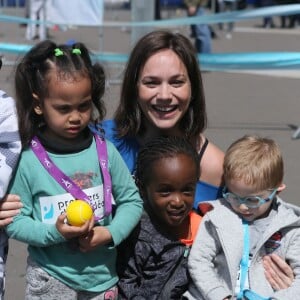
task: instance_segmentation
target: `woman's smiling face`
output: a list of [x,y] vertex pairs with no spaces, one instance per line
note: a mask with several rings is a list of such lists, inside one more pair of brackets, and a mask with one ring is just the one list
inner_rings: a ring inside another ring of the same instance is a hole
[[168,130],[177,129],[179,122],[185,114],[189,107],[191,99],[191,86],[186,67],[174,51],[170,49],[166,49],[157,52],[147,60],[139,75],[138,87],[139,105],[148,122],[144,123],[146,127],[155,127],[161,130]]

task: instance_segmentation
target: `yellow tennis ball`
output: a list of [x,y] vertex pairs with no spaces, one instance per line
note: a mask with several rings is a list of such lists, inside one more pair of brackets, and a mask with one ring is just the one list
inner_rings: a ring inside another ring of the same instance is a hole
[[67,219],[68,223],[73,226],[81,226],[87,221],[91,219],[93,215],[93,211],[90,205],[86,202],[82,200],[75,200],[71,202],[70,203],[66,209]]

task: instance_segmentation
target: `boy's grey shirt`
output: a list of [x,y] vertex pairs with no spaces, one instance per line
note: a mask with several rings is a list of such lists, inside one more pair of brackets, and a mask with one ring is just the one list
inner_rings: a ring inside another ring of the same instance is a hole
[[15,107],[15,103],[14,99],[8,96],[4,91],[0,90],[0,199],[3,198],[7,190],[7,188],[18,160],[21,149],[21,144],[19,135],[18,130],[18,121]]
[[[243,252],[243,233],[242,220],[230,207],[226,200],[223,199],[215,201],[208,202],[214,209],[206,213],[202,221],[198,233],[190,254],[188,262],[189,271],[194,283],[190,285],[189,290],[184,295],[187,299],[208,300],[223,299],[230,295],[234,295],[240,262]],[[277,197],[277,212],[258,242],[251,263],[249,270],[249,282],[251,290],[263,296],[273,299],[277,299],[294,300],[299,298],[300,290],[300,208],[291,204],[286,203]],[[281,246],[274,252],[279,254],[285,260],[286,260],[293,270],[295,278],[291,286],[287,289],[278,291],[274,291],[266,279],[264,273],[264,268],[262,262],[262,257],[266,254],[265,243],[272,235],[278,231],[282,232]]]

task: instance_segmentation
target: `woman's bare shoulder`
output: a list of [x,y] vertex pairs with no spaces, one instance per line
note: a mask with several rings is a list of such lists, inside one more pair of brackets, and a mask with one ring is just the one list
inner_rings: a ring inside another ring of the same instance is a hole
[[222,185],[223,167],[224,156],[224,152],[219,148],[215,145],[213,143],[209,142],[205,151],[203,154],[200,165],[200,170],[201,174],[200,178],[202,182],[203,181],[213,185],[218,186]]

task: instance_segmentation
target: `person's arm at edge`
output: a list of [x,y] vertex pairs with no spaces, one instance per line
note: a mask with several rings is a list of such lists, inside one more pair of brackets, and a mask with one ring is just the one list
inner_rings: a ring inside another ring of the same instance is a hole
[[13,221],[13,217],[20,213],[21,209],[23,205],[18,195],[11,194],[7,194],[0,202],[0,228],[1,228],[9,224]]
[[10,165],[8,168],[4,168],[2,164],[6,165],[6,159],[2,159],[0,171],[1,180],[0,199],[0,227],[5,226],[12,222],[14,216],[19,213],[22,206],[20,202],[20,198],[15,195],[5,195],[10,180],[17,163],[21,150],[21,144],[20,137],[18,133],[18,124],[17,115],[15,107],[15,103],[14,99],[8,96],[4,91],[0,90],[1,109],[0,120],[1,144],[5,145],[4,153],[1,154],[5,156],[5,152],[10,151]]

